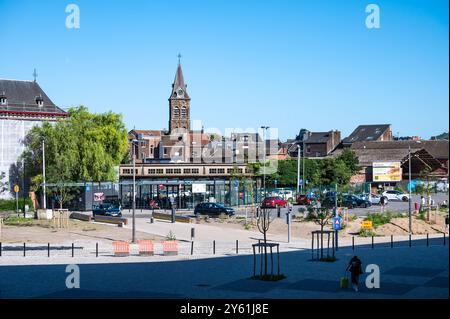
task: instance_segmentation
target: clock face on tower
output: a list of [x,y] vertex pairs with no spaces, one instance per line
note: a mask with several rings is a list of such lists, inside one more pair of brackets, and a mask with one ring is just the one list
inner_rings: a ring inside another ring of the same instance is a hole
[[177,91],[177,95],[179,96],[183,96],[184,93],[182,89],[180,87]]

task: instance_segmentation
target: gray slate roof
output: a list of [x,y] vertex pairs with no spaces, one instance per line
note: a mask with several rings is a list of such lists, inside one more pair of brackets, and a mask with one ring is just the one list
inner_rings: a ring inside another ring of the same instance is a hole
[[342,144],[349,144],[357,142],[368,141],[377,141],[389,128],[391,124],[376,124],[374,125],[360,125],[347,137],[342,140]]
[[[63,110],[57,107],[50,99],[41,88],[37,82],[31,81],[10,80],[0,79],[0,95],[6,96],[7,100],[7,106],[0,105],[0,110],[6,110],[18,112],[27,112],[50,113],[67,114]],[[36,97],[42,97],[43,101],[43,106],[39,107],[36,101]]]

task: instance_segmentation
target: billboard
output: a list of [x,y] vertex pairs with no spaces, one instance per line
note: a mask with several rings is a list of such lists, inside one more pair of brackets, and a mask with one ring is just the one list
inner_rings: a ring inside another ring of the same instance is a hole
[[396,182],[402,180],[402,170],[400,162],[373,162],[373,182]]
[[195,193],[206,193],[206,184],[198,183],[193,183],[192,186],[192,192]]

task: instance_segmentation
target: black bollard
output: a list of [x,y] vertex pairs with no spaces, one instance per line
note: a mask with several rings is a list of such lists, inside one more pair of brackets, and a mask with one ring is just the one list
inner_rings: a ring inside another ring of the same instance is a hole
[[47,249],[48,257],[50,257],[50,243],[48,243]]
[[0,258],[2,255],[2,244],[0,241]]
[[236,254],[238,254],[238,240],[236,240]]
[[280,218],[281,214],[281,207],[279,206],[277,206],[277,217]]
[[72,243],[72,257],[74,257],[74,243]]
[[26,254],[26,245],[27,244],[23,243],[23,255],[25,258]]
[[191,255],[193,255],[194,242],[192,240],[191,243]]
[[426,244],[427,242],[427,248],[429,245],[429,235],[427,232],[427,239]]
[[356,249],[355,248],[354,243],[354,235],[352,238],[352,250]]
[[98,243],[96,243],[96,257],[98,257]]
[[391,235],[391,248],[393,248],[393,235]]
[[409,234],[409,247],[411,247],[411,234]]
[[372,240],[371,247],[373,250],[374,246],[374,236],[372,236]]
[[171,213],[171,222],[174,223],[175,223],[175,208],[176,207],[172,206]]
[[213,240],[213,254],[215,254],[215,240]]

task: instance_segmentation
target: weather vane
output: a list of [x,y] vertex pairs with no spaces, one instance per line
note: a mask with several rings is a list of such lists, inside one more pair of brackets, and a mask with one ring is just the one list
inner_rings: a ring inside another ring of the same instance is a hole
[[38,75],[35,67],[34,70],[33,75],[34,79],[34,82],[36,82],[36,79]]

